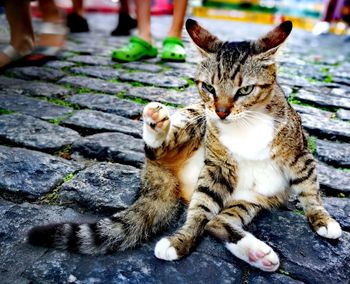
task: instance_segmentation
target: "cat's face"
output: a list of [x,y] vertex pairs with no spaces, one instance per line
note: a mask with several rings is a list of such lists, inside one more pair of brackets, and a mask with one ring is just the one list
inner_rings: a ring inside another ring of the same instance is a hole
[[288,36],[292,28],[291,22],[286,22],[280,25],[263,37],[255,41],[233,42],[223,42],[200,26],[194,20],[187,20],[186,27],[191,37],[201,52],[203,59],[200,63],[196,82],[201,96],[206,105],[207,113],[210,119],[226,123],[232,122],[254,111],[259,111],[263,109],[271,97],[271,90],[276,80],[276,68],[274,60],[274,56],[278,48]]

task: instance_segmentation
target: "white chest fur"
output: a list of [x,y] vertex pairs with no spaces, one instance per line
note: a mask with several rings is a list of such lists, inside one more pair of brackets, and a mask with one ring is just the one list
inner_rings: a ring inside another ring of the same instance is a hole
[[271,143],[273,139],[274,129],[273,118],[269,118],[267,115],[263,115],[263,119],[257,117],[251,118],[243,123],[222,124],[218,126],[220,134],[220,142],[229,150],[233,157],[238,163],[238,183],[233,195],[233,199],[241,199],[249,201],[254,201],[257,195],[272,196],[286,189],[287,184],[287,180],[280,169],[270,157]]

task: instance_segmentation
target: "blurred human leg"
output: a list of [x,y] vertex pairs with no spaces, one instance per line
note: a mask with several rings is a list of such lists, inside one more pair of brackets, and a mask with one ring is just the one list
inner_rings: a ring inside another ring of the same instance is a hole
[[111,33],[112,36],[117,36],[130,35],[130,31],[135,28],[137,27],[137,21],[130,16],[130,12],[128,0],[120,0],[120,9],[118,18],[118,22],[117,26]]
[[15,59],[17,59],[29,53],[33,49],[34,45],[34,35],[32,26],[31,21],[31,16],[30,11],[29,0],[5,0],[4,4],[6,16],[9,23],[10,31],[10,46],[5,53],[0,51],[0,68],[8,64]]

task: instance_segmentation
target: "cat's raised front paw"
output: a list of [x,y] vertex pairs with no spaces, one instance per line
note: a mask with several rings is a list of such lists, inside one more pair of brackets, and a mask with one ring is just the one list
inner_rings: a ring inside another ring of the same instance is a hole
[[338,222],[333,219],[331,219],[327,224],[326,226],[323,226],[316,230],[317,234],[323,237],[331,239],[338,239],[342,235],[342,231],[340,226]]
[[171,246],[171,242],[166,238],[162,238],[161,240],[157,242],[154,253],[157,258],[169,261],[176,260],[179,258],[176,251],[175,247]]
[[160,146],[165,140],[169,130],[170,126],[170,121],[169,112],[166,106],[162,104],[155,102],[151,102],[145,106],[143,113],[143,119],[144,123],[143,132],[143,138],[146,144],[152,148],[156,148]]
[[169,124],[170,123],[169,118],[169,112],[166,106],[160,103],[155,102],[151,102],[145,106],[143,113],[143,117],[144,123],[150,127],[153,131],[160,132],[164,130]]
[[277,255],[272,248],[252,235],[248,234],[236,243],[226,243],[226,247],[232,254],[253,266],[258,268],[264,271],[272,272],[277,270],[279,266],[279,259]]

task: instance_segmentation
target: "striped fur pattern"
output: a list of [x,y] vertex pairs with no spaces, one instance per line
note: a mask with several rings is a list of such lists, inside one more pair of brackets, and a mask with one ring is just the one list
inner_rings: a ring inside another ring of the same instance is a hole
[[171,236],[160,239],[155,248],[156,257],[166,260],[176,260],[190,253],[204,231],[222,240],[229,251],[237,257],[262,270],[275,271],[279,265],[279,258],[272,248],[248,232],[244,228],[261,210],[276,207],[285,202],[292,190],[296,191],[312,226],[319,235],[328,238],[340,238],[341,232],[339,224],[331,218],[322,205],[317,178],[315,160],[308,150],[306,140],[299,117],[286,100],[282,90],[276,80],[275,52],[288,36],[292,28],[291,22],[283,23],[256,41],[234,42],[223,42],[192,20],[187,20],[186,28],[203,57],[198,69],[197,84],[202,101],[197,105],[187,107],[170,116],[167,107],[159,103],[152,102],[145,107],[143,115],[144,122],[143,137],[145,144],[145,165],[143,170],[141,195],[130,208],[92,224],[56,224],[32,228],[29,234],[29,243],[67,249],[82,253],[95,254],[127,249],[136,245],[162,230],[176,218],[180,200],[189,203],[185,224]]
[[189,19],[186,24],[187,30],[203,56],[197,75],[197,85],[205,106],[207,128],[204,141],[205,149],[204,164],[189,206],[186,222],[174,235],[162,239],[156,244],[155,255],[163,260],[176,260],[188,254],[193,248],[199,237],[205,230],[224,241],[227,249],[239,258],[258,268],[267,271],[275,271],[279,266],[279,258],[272,248],[243,229],[261,210],[278,206],[286,200],[292,190],[296,191],[312,226],[319,235],[328,238],[339,238],[341,234],[340,226],[328,213],[322,205],[316,171],[316,162],[308,149],[306,137],[302,129],[300,118],[285,99],[283,92],[276,80],[276,72],[275,55],[280,45],[285,41],[292,29],[292,22],[283,23],[256,41],[234,42],[223,42],[193,21]]

